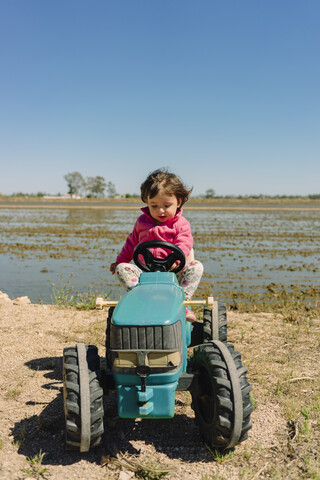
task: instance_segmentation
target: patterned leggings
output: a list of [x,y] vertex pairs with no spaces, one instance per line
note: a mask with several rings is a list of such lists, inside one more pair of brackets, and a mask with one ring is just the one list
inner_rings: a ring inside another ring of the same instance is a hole
[[[197,288],[200,282],[203,272],[203,267],[202,263],[196,260],[192,260],[186,264],[183,270],[177,273],[177,278],[179,283],[182,287],[184,291],[186,300],[190,300]],[[140,275],[143,271],[135,265],[130,263],[119,263],[116,268],[116,273],[118,277],[121,284],[125,287],[127,291],[131,290],[138,283]]]

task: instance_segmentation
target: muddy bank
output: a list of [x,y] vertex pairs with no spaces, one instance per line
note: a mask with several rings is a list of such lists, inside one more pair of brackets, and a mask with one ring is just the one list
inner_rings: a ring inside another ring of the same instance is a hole
[[[183,208],[187,210],[195,210],[199,209],[204,210],[250,210],[254,211],[263,210],[278,210],[307,211],[309,210],[320,211],[320,199],[298,198],[244,198],[240,199],[234,198],[222,198],[204,199],[191,197],[190,201]],[[140,208],[144,205],[139,197],[121,198],[114,199],[106,198],[101,198],[61,199],[46,199],[39,197],[0,197],[0,208],[17,208],[21,209],[32,208],[53,208],[64,209],[68,208],[75,209],[81,208],[104,209],[122,209],[135,210]]]
[[[267,311],[298,307],[307,312],[311,309],[318,309],[320,274],[320,217],[317,211],[240,211],[186,210],[185,215],[192,227],[197,258],[204,264],[205,272],[197,294],[198,297],[213,295],[226,302],[230,307],[239,311]],[[136,220],[138,210],[78,209],[51,209],[0,209],[0,289],[9,293],[11,298],[28,294],[33,303],[50,303],[54,292],[67,300],[78,292],[86,296],[90,291],[116,299],[122,292],[109,271],[109,266],[116,256]]]

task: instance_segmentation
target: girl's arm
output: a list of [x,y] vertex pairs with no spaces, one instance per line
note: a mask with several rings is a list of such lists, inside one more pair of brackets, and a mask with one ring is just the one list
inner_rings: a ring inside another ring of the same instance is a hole
[[135,228],[127,238],[125,243],[122,248],[115,262],[111,263],[110,268],[110,272],[114,275],[117,265],[121,263],[128,263],[132,260],[133,256],[133,253],[134,249],[138,242],[137,241],[137,235],[135,232]]
[[193,246],[193,238],[191,232],[191,228],[189,222],[183,217],[182,216],[179,220],[177,227],[177,231],[176,236],[174,240],[174,244],[179,247],[181,248],[181,249],[184,253],[187,259]]
[[127,238],[125,243],[120,252],[116,260],[116,264],[123,263],[129,263],[132,259],[134,250],[138,243],[138,242],[137,221],[136,224],[133,230]]

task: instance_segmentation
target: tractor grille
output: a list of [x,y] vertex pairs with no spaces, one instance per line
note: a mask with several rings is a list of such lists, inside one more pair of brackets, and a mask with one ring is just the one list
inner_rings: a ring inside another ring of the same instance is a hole
[[174,323],[176,324],[160,326],[125,326],[111,325],[110,340],[110,346],[112,350],[180,350],[182,344],[181,323],[179,322]]

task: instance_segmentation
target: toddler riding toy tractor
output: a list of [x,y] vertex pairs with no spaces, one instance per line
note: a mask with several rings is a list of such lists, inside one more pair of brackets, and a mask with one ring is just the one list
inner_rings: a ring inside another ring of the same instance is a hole
[[[66,426],[66,445],[68,449],[84,452],[100,444],[103,433],[103,395],[116,389],[118,404],[118,416],[124,418],[164,419],[174,417],[175,401],[175,391],[189,390],[192,397],[192,408],[203,439],[212,449],[230,449],[247,438],[251,424],[250,417],[253,407],[250,398],[251,387],[246,378],[247,368],[242,366],[240,353],[235,351],[233,345],[227,343],[226,311],[225,305],[214,301],[212,297],[205,301],[185,301],[183,289],[179,285],[175,274],[185,266],[185,257],[181,249],[171,243],[154,241],[138,244],[134,253],[134,261],[142,271],[138,285],[122,297],[119,302],[106,301],[101,298],[97,298],[97,307],[109,306],[106,335],[106,359],[100,362],[97,346],[78,344],[74,347],[65,348],[63,356],[64,405]],[[186,320],[186,305],[204,304],[203,321],[191,323]],[[154,258],[149,248],[161,247],[172,252],[164,259]],[[188,354],[188,347],[194,347],[190,358]]]

